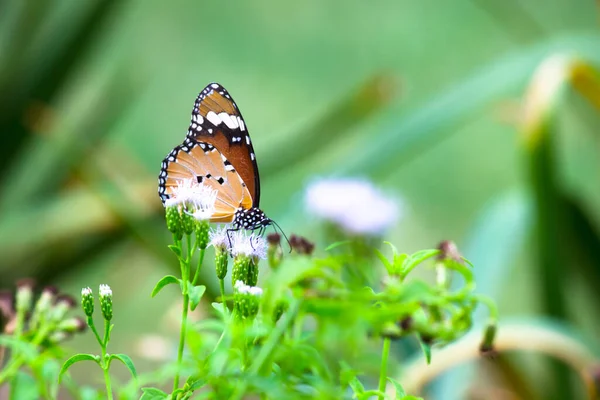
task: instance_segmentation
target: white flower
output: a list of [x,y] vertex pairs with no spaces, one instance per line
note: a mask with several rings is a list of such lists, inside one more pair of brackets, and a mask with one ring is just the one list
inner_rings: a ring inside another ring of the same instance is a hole
[[386,196],[370,182],[363,179],[351,178],[335,179],[322,179],[309,184],[305,194],[305,203],[308,210],[315,215],[323,219],[333,222],[349,233],[356,234],[377,235],[381,234],[397,221],[399,217],[399,202]]
[[89,287],[84,287],[86,288],[82,288],[81,293],[82,297],[88,296],[92,295],[92,289]]
[[177,187],[174,188],[171,197],[165,201],[165,207],[170,207],[181,204],[185,205],[189,210],[191,215],[198,220],[208,220],[213,215],[215,203],[217,195],[217,191],[205,185],[199,183],[193,179],[177,180]]
[[227,226],[220,226],[215,229],[211,229],[209,232],[209,246],[217,247],[222,248],[228,248],[230,243],[229,240],[230,240],[228,235]]
[[238,293],[243,294],[249,294],[257,297],[262,295],[263,291],[260,287],[246,285],[245,283],[239,280],[235,282],[234,288]]
[[104,284],[100,284],[99,289],[99,294],[101,298],[106,297],[110,297],[112,296],[112,292],[111,288],[108,285]]
[[250,257],[255,257],[261,259],[265,259],[267,254],[267,243],[265,239],[259,236],[252,234],[248,236],[243,230],[235,231],[231,236],[231,252],[233,256],[244,255]]

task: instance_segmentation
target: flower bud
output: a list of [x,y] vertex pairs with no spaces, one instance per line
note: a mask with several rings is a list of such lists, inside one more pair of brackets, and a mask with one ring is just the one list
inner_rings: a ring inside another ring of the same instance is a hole
[[248,284],[248,273],[250,269],[251,259],[248,255],[240,254],[235,256],[232,269],[232,284],[235,285],[239,281],[245,284]]
[[193,215],[184,210],[180,215],[181,219],[181,228],[184,234],[189,235],[193,233],[195,231],[196,227],[196,220]]
[[54,345],[61,343],[72,337],[72,334],[65,331],[54,331],[48,336],[46,344],[46,346],[49,342],[49,344]]
[[221,280],[225,278],[227,274],[228,266],[228,259],[229,259],[227,251],[223,249],[216,247],[215,250],[215,265],[217,278]]
[[484,332],[484,336],[481,344],[479,349],[481,354],[485,356],[489,356],[495,354],[494,347],[494,341],[497,329],[497,326],[495,322],[488,322]]
[[168,230],[173,233],[179,241],[182,237],[183,232],[182,229],[181,216],[178,205],[173,205],[165,207],[165,213]]
[[314,250],[314,244],[309,241],[305,238],[301,236],[295,235],[293,234],[290,238],[290,245],[298,254],[311,255]]
[[103,316],[106,321],[110,321],[112,319],[113,315],[112,291],[108,285],[102,284],[99,287],[99,291],[100,303]]
[[28,312],[31,308],[32,304],[34,281],[31,279],[23,279],[17,282],[16,303],[16,310],[19,312]]
[[280,242],[281,238],[278,233],[272,233],[267,236],[268,247],[267,252],[267,256],[269,265],[272,269],[276,269],[280,264],[282,260],[282,252]]
[[204,249],[208,246],[209,240],[209,228],[210,226],[208,220],[196,220],[196,238],[198,245],[200,249]]
[[87,317],[91,317],[93,315],[94,307],[94,301],[93,294],[91,288],[87,287],[82,289],[81,294],[81,298],[82,298],[81,302],[84,312]]
[[255,258],[251,258],[249,265],[248,263],[247,277],[245,283],[250,286],[256,286],[258,282],[259,269],[258,266],[258,260]]
[[14,330],[15,315],[13,295],[11,291],[0,291],[0,333],[12,334]]
[[45,318],[51,308],[55,298],[58,292],[58,289],[52,286],[49,286],[44,288],[36,303],[34,307],[34,311],[30,319],[29,328],[31,330],[36,330]]
[[70,309],[75,305],[76,301],[70,296],[65,294],[57,295],[56,302],[50,312],[50,320],[57,322],[62,320]]
[[262,289],[258,287],[245,285],[242,281],[237,281],[234,286],[234,309],[239,317],[243,319],[253,319],[258,313],[260,302],[260,298],[262,295]]
[[86,328],[86,324],[84,320],[78,317],[74,317],[63,320],[57,327],[57,331],[63,331],[67,333],[83,332]]

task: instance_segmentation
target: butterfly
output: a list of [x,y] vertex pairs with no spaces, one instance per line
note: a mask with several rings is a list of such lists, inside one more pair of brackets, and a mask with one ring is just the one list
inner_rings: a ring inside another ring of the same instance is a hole
[[220,223],[232,223],[232,230],[259,230],[262,235],[265,228],[274,222],[259,208],[260,194],[260,181],[257,161],[250,137],[244,120],[235,102],[225,88],[217,83],[210,83],[199,94],[194,104],[189,128],[183,143],[175,147],[162,161],[159,177],[158,193],[163,203],[172,196],[175,188],[187,180],[191,179],[216,191],[215,209],[209,221]]

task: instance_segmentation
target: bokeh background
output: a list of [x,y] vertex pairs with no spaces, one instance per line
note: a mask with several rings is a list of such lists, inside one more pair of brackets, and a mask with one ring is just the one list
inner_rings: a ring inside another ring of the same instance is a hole
[[[9,289],[19,277],[35,277],[40,284],[53,284],[77,296],[82,286],[112,285],[116,305],[114,351],[130,353],[142,371],[151,369],[175,349],[178,309],[176,291],[161,292],[161,299],[149,299],[153,283],[176,266],[166,247],[170,239],[156,190],[160,161],[185,136],[195,95],[209,82],[216,81],[227,87],[242,110],[254,142],[262,178],[262,208],[287,231],[316,239],[318,225],[303,208],[303,192],[307,184],[318,177],[353,176],[368,178],[402,201],[403,218],[385,237],[406,252],[436,246],[441,239],[452,239],[475,265],[479,291],[497,300],[503,319],[566,335],[584,346],[591,356],[600,354],[600,227],[599,136],[600,82],[595,66],[600,65],[599,4],[591,0],[323,1],[282,2],[270,1],[22,0],[0,3],[0,287]],[[578,374],[547,362],[548,356],[518,350],[494,364],[468,360],[433,378],[426,388],[429,397],[439,399],[587,398]],[[71,343],[75,350],[91,351],[91,342],[83,338]],[[206,279],[215,296],[218,291],[206,267]]]

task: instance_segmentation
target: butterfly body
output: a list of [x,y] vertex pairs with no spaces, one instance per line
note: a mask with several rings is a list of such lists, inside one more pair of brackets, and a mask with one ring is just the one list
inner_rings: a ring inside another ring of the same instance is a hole
[[159,195],[163,204],[174,195],[176,188],[186,181],[191,180],[215,190],[217,194],[214,213],[210,217],[209,222],[232,223],[232,230],[262,230],[273,222],[259,209],[260,189],[260,182],[256,157],[245,122],[235,103],[227,91],[218,83],[210,83],[198,96],[193,107],[191,120],[185,140],[181,145],[175,147],[163,160],[159,177]]

